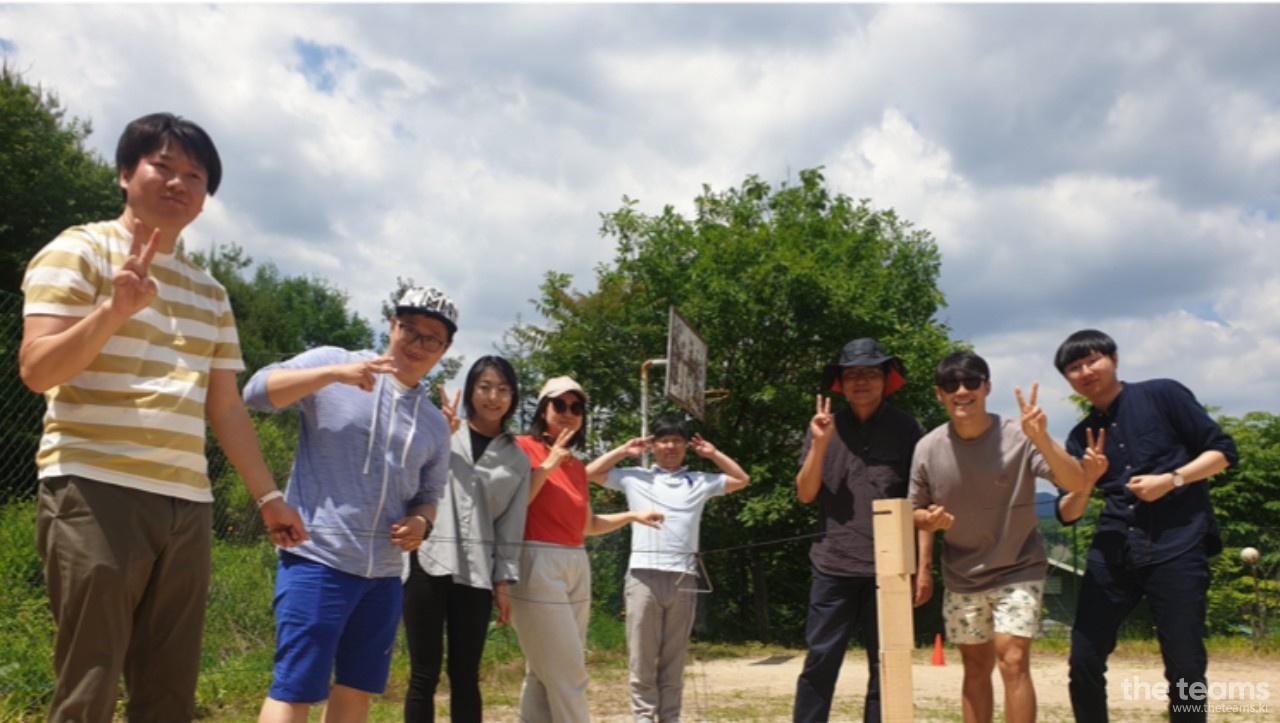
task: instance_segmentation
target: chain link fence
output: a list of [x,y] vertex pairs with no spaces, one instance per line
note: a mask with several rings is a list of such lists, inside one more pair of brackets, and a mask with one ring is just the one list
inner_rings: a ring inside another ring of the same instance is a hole
[[[55,629],[47,603],[43,570],[35,545],[35,500],[38,483],[35,461],[45,410],[44,398],[25,387],[18,371],[18,353],[22,335],[22,296],[0,290],[0,591],[0,705],[0,721],[41,719],[53,684],[52,651]],[[273,628],[271,599],[274,582],[274,551],[267,540],[257,507],[218,445],[211,441],[206,448],[214,494],[214,573],[210,588],[202,658],[199,700],[203,711],[217,706],[220,700],[261,694],[270,682]],[[266,461],[281,489],[287,482],[297,436],[296,417],[291,413],[253,418]],[[252,370],[278,359],[281,355],[246,352],[246,361]]]
[[[0,291],[0,591],[0,717],[0,721],[40,719],[53,682],[51,656],[54,627],[47,605],[43,572],[34,544],[36,475],[35,460],[45,406],[43,398],[24,387],[18,372],[18,349],[22,335],[21,295]],[[260,696],[270,683],[273,624],[271,606],[275,558],[252,498],[216,443],[208,443],[209,473],[214,489],[214,572],[209,596],[198,703],[205,714],[224,700]],[[1225,552],[1214,564],[1215,591],[1210,600],[1210,624],[1260,642],[1274,632],[1280,607],[1280,565],[1274,553],[1280,530],[1268,525],[1248,539],[1228,533],[1224,535]],[[1069,554],[1088,541],[1073,539],[1071,532],[1048,520],[1041,527],[1052,556],[1061,562],[1050,570],[1045,602],[1046,617],[1055,622],[1044,634],[1059,637],[1073,618],[1083,559]],[[297,422],[293,413],[253,417],[259,445],[278,486],[286,486],[297,441]],[[620,535],[597,540],[590,547],[595,571],[625,569],[626,539]],[[621,607],[620,576],[601,575],[597,582],[597,599],[613,610]],[[1137,637],[1153,637],[1149,618],[1140,609],[1134,616],[1128,632]],[[244,351],[250,370],[278,360],[282,355]],[[1240,549],[1251,546],[1261,549],[1261,561],[1250,566],[1241,559]]]

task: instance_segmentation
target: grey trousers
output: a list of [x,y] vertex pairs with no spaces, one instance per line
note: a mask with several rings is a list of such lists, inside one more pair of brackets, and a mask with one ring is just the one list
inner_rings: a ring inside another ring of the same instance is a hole
[[696,576],[688,573],[646,569],[630,569],[626,575],[625,593],[631,700],[635,721],[673,723],[680,720],[682,704],[683,674],[696,606]]
[[129,698],[125,713],[130,723],[171,723],[193,720],[204,617],[211,565],[212,505],[70,476],[42,479],[38,493],[37,546],[44,565],[51,608],[57,627],[54,662],[57,679],[49,712],[49,721],[109,722],[114,713],[122,673]]
[[591,581],[589,559],[585,549],[526,541],[521,557],[519,582],[511,586],[509,593],[512,610],[512,622],[526,660],[526,674],[521,691],[520,716],[522,723],[584,723],[590,719],[586,692],[589,679],[585,663],[585,647],[591,603]]

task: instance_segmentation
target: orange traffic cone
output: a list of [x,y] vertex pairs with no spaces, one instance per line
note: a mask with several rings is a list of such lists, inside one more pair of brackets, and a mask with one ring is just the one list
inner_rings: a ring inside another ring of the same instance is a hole
[[932,663],[933,666],[945,666],[945,661],[941,633],[937,633],[935,640],[935,646],[933,654]]

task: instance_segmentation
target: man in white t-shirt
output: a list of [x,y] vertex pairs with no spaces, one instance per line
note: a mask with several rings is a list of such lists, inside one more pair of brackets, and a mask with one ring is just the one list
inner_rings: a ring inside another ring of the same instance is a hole
[[[697,434],[690,438],[682,418],[667,415],[655,423],[652,437],[633,439],[596,459],[587,468],[588,480],[626,494],[631,511],[653,509],[664,513],[664,525],[658,529],[632,524],[631,554],[625,589],[627,629],[632,707],[636,721],[680,721],[683,684],[682,676],[696,605],[696,579],[700,518],[709,498],[745,489],[750,479],[740,465]],[[689,471],[683,462],[688,449],[716,464],[722,472],[717,474]],[[614,468],[623,458],[638,456],[652,447],[656,464],[650,468]]]

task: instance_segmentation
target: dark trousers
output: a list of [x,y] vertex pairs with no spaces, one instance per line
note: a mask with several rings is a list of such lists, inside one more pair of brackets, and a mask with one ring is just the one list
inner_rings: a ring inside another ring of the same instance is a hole
[[455,584],[450,576],[432,576],[422,570],[414,555],[410,561],[411,574],[405,585],[403,618],[411,667],[409,685],[405,700],[404,713],[406,723],[434,722],[434,695],[439,682],[444,652],[444,639],[447,630],[451,721],[478,722],[482,720],[482,703],[479,686],[479,671],[492,608],[493,595],[491,590]]
[[53,723],[111,721],[116,704],[119,681],[122,673],[128,695],[126,719],[138,723],[170,723],[193,720],[203,626],[211,566],[212,504],[195,502],[72,476],[46,478],[40,483],[36,521],[38,550],[44,562],[48,594],[57,629],[53,662],[57,678],[47,718]]
[[844,577],[827,575],[814,568],[805,636],[809,651],[797,683],[794,716],[796,723],[824,722],[830,720],[835,684],[855,627],[860,628],[866,649],[869,674],[863,719],[865,723],[877,723],[881,720],[879,678],[879,661],[876,598],[876,582],[874,577]]
[[1106,670],[1108,657],[1115,649],[1117,632],[1123,621],[1144,595],[1154,616],[1167,681],[1170,721],[1206,721],[1205,698],[1196,699],[1191,685],[1206,682],[1207,654],[1204,644],[1209,568],[1204,546],[1197,547],[1175,558],[1155,565],[1133,568],[1089,561],[1079,598],[1070,654],[1070,694],[1076,720],[1089,723],[1104,723],[1108,720]]

